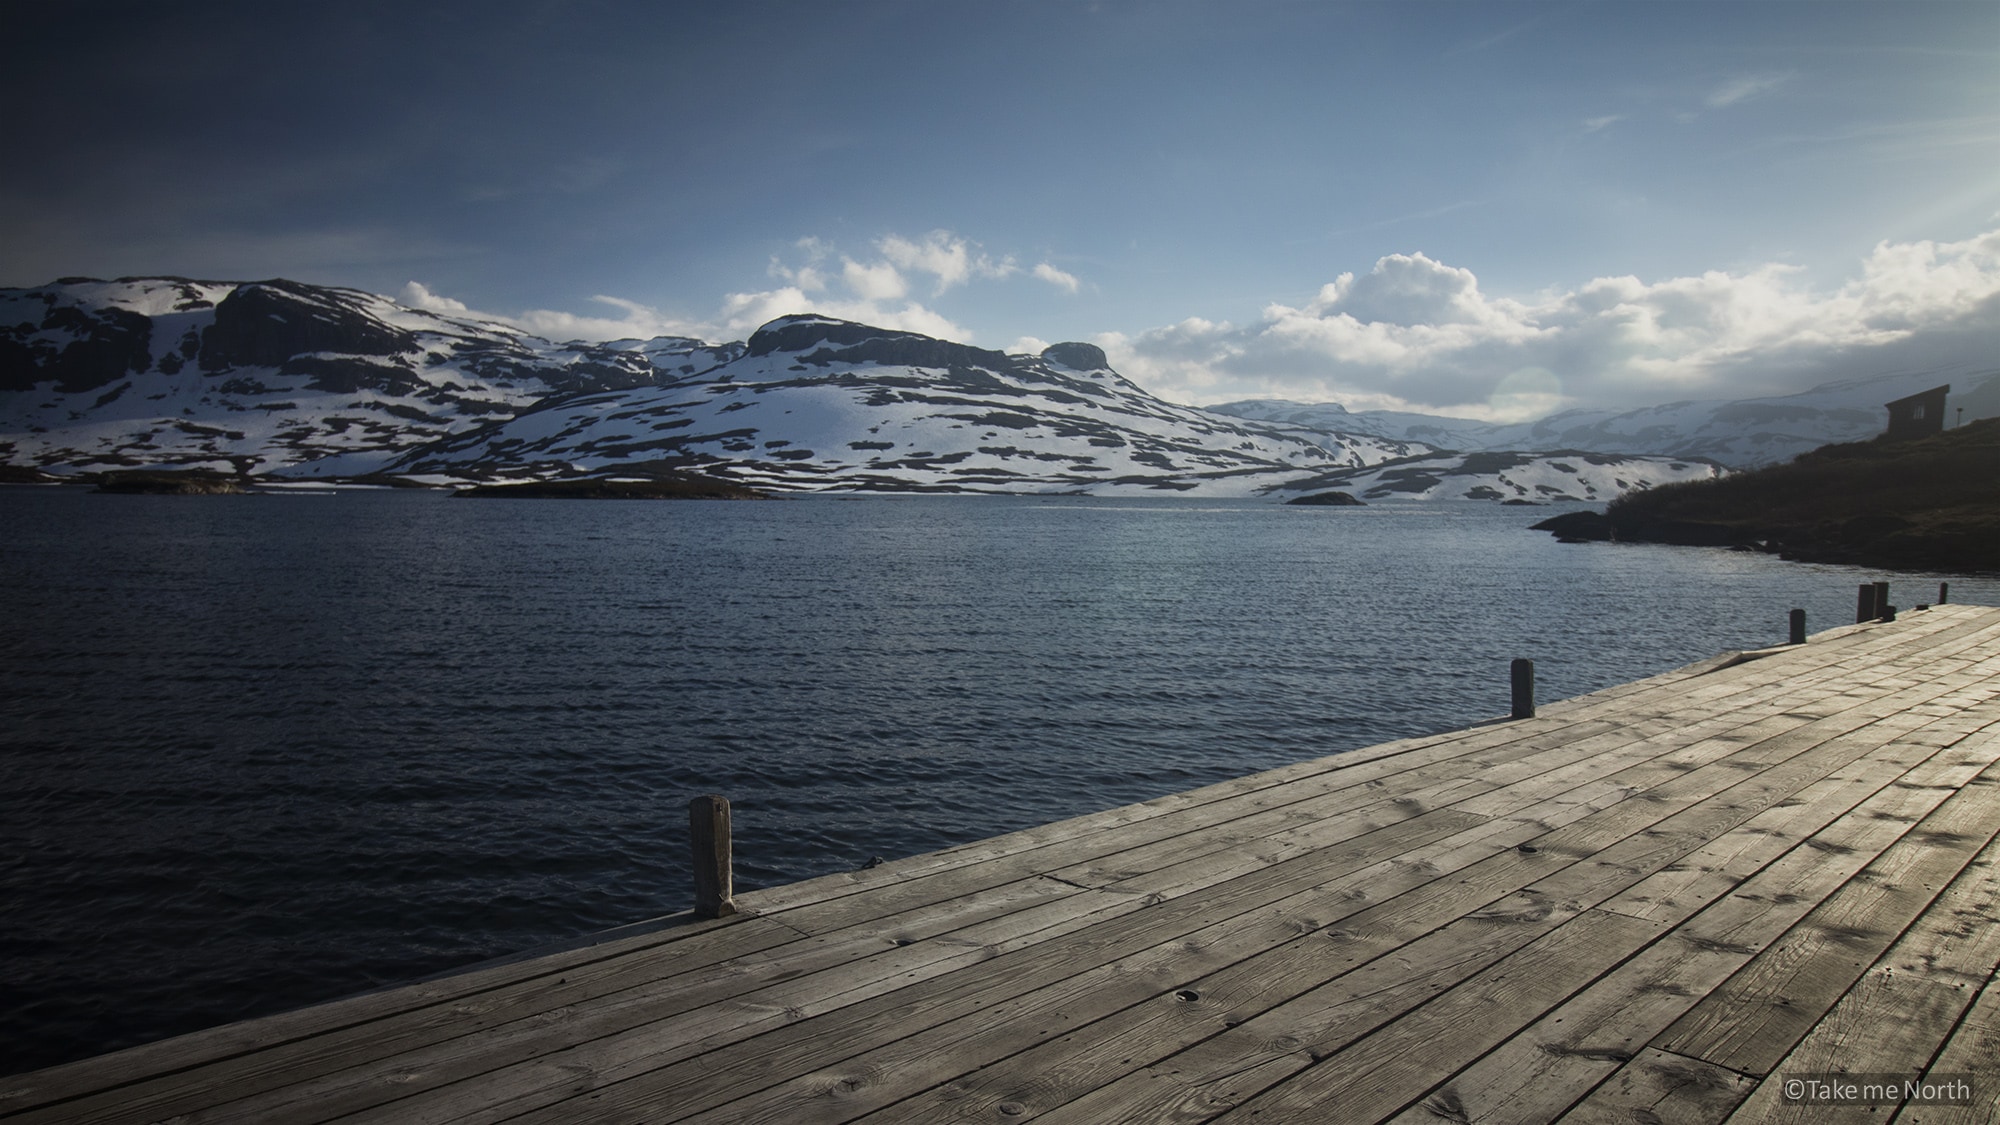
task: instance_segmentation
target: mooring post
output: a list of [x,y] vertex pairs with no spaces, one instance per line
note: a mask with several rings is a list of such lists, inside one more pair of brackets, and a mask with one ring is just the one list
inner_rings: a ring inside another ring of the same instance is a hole
[[689,805],[692,856],[696,894],[695,913],[702,918],[717,918],[734,914],[730,806],[727,799],[717,794],[693,798]]
[[1888,617],[1890,613],[1889,600],[1889,582],[1885,581],[1873,582],[1874,600],[1874,611],[1872,615],[1873,619],[1882,619]]
[[1861,583],[1858,589],[1855,623],[1862,623],[1873,620],[1875,599],[1873,583]]
[[1511,665],[1512,719],[1532,718],[1536,715],[1534,662],[1525,658],[1515,658]]
[[1940,582],[1937,600],[1935,604],[1942,605],[1947,604],[1949,582]]
[[1793,645],[1801,645],[1806,643],[1806,611],[1802,608],[1792,608],[1789,615],[1789,643]]

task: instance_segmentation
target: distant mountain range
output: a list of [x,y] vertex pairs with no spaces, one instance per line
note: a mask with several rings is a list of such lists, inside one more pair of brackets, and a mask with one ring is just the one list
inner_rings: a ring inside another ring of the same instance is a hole
[[1057,343],[1037,355],[1013,355],[816,315],[779,318],[738,344],[680,338],[556,344],[500,323],[414,310],[365,292],[295,283],[72,278],[32,289],[0,290],[0,463],[62,475],[140,468],[208,469],[268,479],[393,481],[447,484],[655,475],[673,469],[778,490],[1055,492],[1294,496],[1335,488],[1370,498],[1598,499],[1668,481],[1715,476],[1718,461],[1878,431],[1893,379],[1749,404],[1685,404],[1623,414],[1568,414],[1523,427],[1258,400],[1203,410],[1164,402],[1117,374],[1093,344]]
[[2000,368],[1900,373],[1827,384],[1796,394],[1755,399],[1689,401],[1623,411],[1567,410],[1533,422],[1502,424],[1423,414],[1386,411],[1349,412],[1337,404],[1307,404],[1271,399],[1244,400],[1207,407],[1210,411],[1244,419],[1291,424],[1315,432],[1368,435],[1462,451],[1528,451],[1587,450],[1593,452],[1708,459],[1735,469],[1784,462],[1807,450],[1833,443],[1864,440],[1882,432],[1887,419],[1882,404],[1948,382],[1953,388],[1945,415],[1950,424],[2000,415]]

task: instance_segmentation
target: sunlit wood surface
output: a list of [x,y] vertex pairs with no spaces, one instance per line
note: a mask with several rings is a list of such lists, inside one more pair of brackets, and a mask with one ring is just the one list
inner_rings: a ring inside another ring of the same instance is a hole
[[[0,1081],[0,1117],[11,1122],[1018,1122],[1987,1121],[2000,1094],[2000,880],[2000,609],[1947,606],[1817,635],[1805,646],[1717,659],[1541,709],[1540,715],[1369,748],[855,872],[738,896],[739,916],[610,935],[600,943],[204,1032]],[[1838,1070],[1982,1075],[1975,1106],[1843,1110],[1787,1104],[1778,1076]]]

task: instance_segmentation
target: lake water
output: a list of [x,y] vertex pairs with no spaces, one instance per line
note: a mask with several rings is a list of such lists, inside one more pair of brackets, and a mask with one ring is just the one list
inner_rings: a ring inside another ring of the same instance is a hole
[[[1782,642],[1789,608],[1806,607],[1814,631],[1851,621],[1855,583],[1884,575],[1738,553],[1629,545],[1565,546],[1524,526],[1550,511],[1455,502],[1312,510],[1259,503],[967,497],[804,499],[773,503],[477,501],[411,491],[238,497],[142,497],[8,486],[0,494],[0,900],[0,1060],[13,1071],[315,1001],[688,907],[686,800],[713,791],[733,801],[739,890],[852,868],[1403,736],[1456,728],[1506,711],[1510,658],[1534,657],[1544,701],[1623,682],[1727,650]],[[1896,576],[1892,601],[1932,601],[1938,576]],[[1995,603],[2000,583],[1949,576],[1956,601]]]

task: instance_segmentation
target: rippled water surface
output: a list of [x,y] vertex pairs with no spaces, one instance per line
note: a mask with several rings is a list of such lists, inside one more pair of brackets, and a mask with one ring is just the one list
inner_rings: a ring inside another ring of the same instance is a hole
[[[1851,621],[1855,582],[1879,575],[1719,551],[1559,543],[1522,528],[1547,511],[1454,503],[1332,509],[1167,500],[944,498],[809,499],[775,503],[471,501],[409,491],[242,497],[139,497],[0,487],[0,958],[6,963],[0,1058],[17,1070],[358,990],[687,907],[686,799],[715,791],[733,800],[739,890],[847,869],[1410,734],[1455,728],[1505,711],[1509,658],[1534,657],[1543,699],[1582,693],[1717,653],[1783,641],[1788,608],[1806,607],[1814,630]],[[1930,601],[1937,576],[1896,576],[1895,601]],[[1954,600],[1994,602],[1995,583],[1953,578]]]

